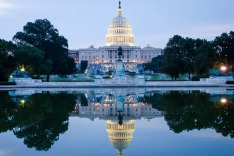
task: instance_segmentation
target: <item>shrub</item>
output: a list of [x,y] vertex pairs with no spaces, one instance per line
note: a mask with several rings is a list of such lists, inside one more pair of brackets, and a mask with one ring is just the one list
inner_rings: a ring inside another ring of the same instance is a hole
[[16,83],[14,82],[7,82],[3,81],[5,82],[0,82],[0,85],[16,85]]
[[200,81],[200,78],[209,78],[209,74],[205,74],[201,75],[195,75],[192,77],[192,81]]
[[234,84],[234,81],[227,81],[226,84]]

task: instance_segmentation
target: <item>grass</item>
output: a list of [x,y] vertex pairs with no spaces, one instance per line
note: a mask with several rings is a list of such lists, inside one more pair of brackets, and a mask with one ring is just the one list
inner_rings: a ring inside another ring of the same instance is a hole
[[148,81],[168,81],[172,79],[168,76],[163,74],[156,74],[154,75],[145,75],[145,80]]
[[[157,73],[159,74],[149,75],[145,75],[145,80],[148,81],[172,81],[171,77],[169,75],[165,74],[161,74]],[[176,81],[188,81],[188,79],[187,75],[180,75],[179,78],[176,79]]]
[[51,76],[50,81],[51,82],[94,82],[94,79],[88,76],[84,75],[76,75],[72,76],[64,77],[55,76]]

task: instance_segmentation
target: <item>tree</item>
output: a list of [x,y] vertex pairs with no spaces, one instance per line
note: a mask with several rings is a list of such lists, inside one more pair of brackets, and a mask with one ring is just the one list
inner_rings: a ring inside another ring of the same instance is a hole
[[14,48],[15,50],[15,45],[11,42],[10,42],[3,40],[0,39],[0,81],[7,81],[10,76],[11,73],[15,70],[17,65],[16,62],[14,55],[13,57]]
[[12,99],[8,93],[9,92],[0,92],[0,123],[0,133],[6,132],[13,129],[15,126],[14,122],[14,117],[17,111],[17,105]]
[[212,47],[212,43],[205,40],[197,39],[185,38],[183,42],[183,60],[185,67],[184,66],[185,72],[189,74],[189,81],[191,78],[191,74],[201,75],[202,74],[208,73],[209,69],[211,69],[212,66],[215,60],[215,53]]
[[207,40],[198,39],[186,38],[180,37],[182,36],[175,35],[174,37],[169,40],[165,49],[165,53],[163,66],[162,68],[165,73],[169,74],[172,78],[172,79],[176,79],[179,75],[180,74],[188,73],[189,77],[189,81],[191,78],[191,74],[201,75],[202,74],[208,73],[209,70],[213,65],[215,63],[216,57],[215,51],[214,51],[212,46],[212,42],[208,42]]
[[88,100],[86,96],[84,95],[86,94],[78,94],[79,99],[81,104],[81,106],[88,106]]
[[70,57],[68,57],[68,64],[67,62],[68,66],[68,73],[74,74],[77,70],[75,60],[74,62],[74,58]]
[[229,34],[225,33],[224,33],[220,36],[216,37],[214,41],[214,47],[216,51],[219,55],[219,60],[224,64],[231,68],[234,73],[234,70],[234,39],[234,33],[232,30]]
[[171,91],[162,94],[156,93],[144,97],[144,102],[147,102],[147,104],[152,104],[152,107],[161,111],[164,112],[164,116],[167,123],[171,130],[176,133],[180,133],[184,131],[190,131],[196,129],[200,130],[203,129],[215,129],[217,133],[221,133],[224,136],[228,136],[234,139],[234,124],[233,120],[234,116],[234,102],[233,95],[229,96],[228,103],[224,104],[220,102],[220,98],[224,95],[213,95],[205,93],[198,91]]
[[17,47],[14,53],[15,56],[18,64],[20,65],[18,66],[23,66],[26,70],[27,71],[32,71],[36,70],[34,68],[43,63],[44,57],[44,52],[36,48],[31,46],[26,46],[25,45]]
[[213,66],[217,59],[217,55],[214,50],[213,46],[213,42],[208,41],[206,40],[196,39],[195,41],[195,45],[194,49],[196,54],[194,58],[193,69],[194,67],[194,73],[197,75],[205,74],[209,72],[209,71]]
[[164,58],[163,71],[169,75],[171,76],[172,80],[176,80],[178,77],[180,73],[184,73],[185,72],[184,68],[183,55],[183,49],[182,45],[184,40],[181,36],[176,35],[172,38],[168,40],[170,41],[168,42],[166,47],[164,50]]
[[80,67],[81,73],[83,73],[84,74],[88,66],[88,61],[84,60],[85,61],[81,61],[81,63]]
[[45,60],[44,60],[42,64],[37,65],[35,68],[35,74],[37,74],[37,76],[39,79],[39,75],[43,74],[48,75],[50,74],[53,68],[53,61],[49,59]]
[[146,62],[143,66],[145,71],[146,70],[150,70],[154,72],[155,73],[161,73],[163,69],[162,70],[164,59],[164,55],[160,55],[158,56],[153,58],[151,62],[147,63]]
[[[45,52],[44,59],[44,62],[46,62],[45,60],[52,60],[53,66],[52,65],[52,70],[50,72],[46,71],[45,74],[47,74],[47,81],[49,81],[49,75],[52,74],[65,75],[74,73],[75,71],[74,72],[75,67],[72,67],[73,70],[69,69],[68,63],[72,65],[68,62],[72,60],[68,58],[68,43],[67,39],[62,36],[60,36],[58,30],[54,28],[54,26],[46,19],[39,19],[34,22],[29,22],[24,26],[23,31],[24,32],[17,32],[13,39],[18,45],[29,45],[34,46],[39,49]],[[73,66],[76,64],[72,64]]]
[[[69,113],[74,110],[76,102],[77,96],[74,94],[61,93],[55,94],[44,93],[40,94],[35,94],[26,98],[25,96],[21,97],[10,97],[7,92],[5,92],[0,94],[1,101],[0,102],[0,132],[13,131],[17,138],[21,138],[24,139],[24,143],[30,148],[35,148],[40,151],[45,151],[49,150],[54,143],[59,140],[59,136],[64,133],[68,130],[69,118]],[[24,97],[25,103],[21,103],[22,98]],[[15,100],[19,98],[21,100]],[[43,99],[43,102],[40,101]],[[15,99],[14,101],[11,99]]]
[[[16,136],[20,138],[24,139],[24,143],[30,148],[35,148],[40,151],[45,151],[49,150],[54,143],[59,140],[59,135],[65,133],[68,129],[69,119],[69,113],[74,109],[76,102],[76,95],[64,93],[54,94],[42,93],[44,94],[35,94],[29,97],[29,99],[25,102],[24,106],[18,108],[17,113],[15,117],[15,123],[17,123],[17,127],[13,131]],[[41,99],[43,99],[43,103],[41,103]]]

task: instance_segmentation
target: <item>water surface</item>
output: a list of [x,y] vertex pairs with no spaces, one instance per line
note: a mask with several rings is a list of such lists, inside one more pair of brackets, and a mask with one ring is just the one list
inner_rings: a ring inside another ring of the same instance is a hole
[[144,155],[151,156],[158,155],[162,156],[173,155],[188,155],[192,156],[209,155],[234,155],[234,132],[234,91],[225,89],[207,90],[177,90],[177,91],[157,89],[125,89],[101,89],[71,90],[24,90],[0,91],[0,156],[45,156],[58,155],[81,156],[112,155],[137,156]]

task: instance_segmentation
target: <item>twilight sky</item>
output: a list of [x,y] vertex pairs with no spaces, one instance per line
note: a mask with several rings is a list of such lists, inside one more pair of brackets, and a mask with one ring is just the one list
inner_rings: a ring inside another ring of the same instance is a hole
[[[217,36],[224,32],[234,31],[234,0],[122,0],[123,16],[128,18],[133,29],[133,32],[135,36],[135,45],[144,47],[148,44],[158,48],[164,48],[169,38],[173,37],[173,35],[180,35],[184,37],[199,38],[204,38],[209,40],[213,40]],[[22,30],[24,25],[28,22],[32,22],[38,19],[48,19],[59,31],[59,33],[69,40],[69,48],[72,49],[85,48],[91,45],[97,47],[105,45],[105,36],[107,33],[107,29],[112,20],[117,15],[118,0],[0,0],[0,39],[11,40],[15,33]]]

